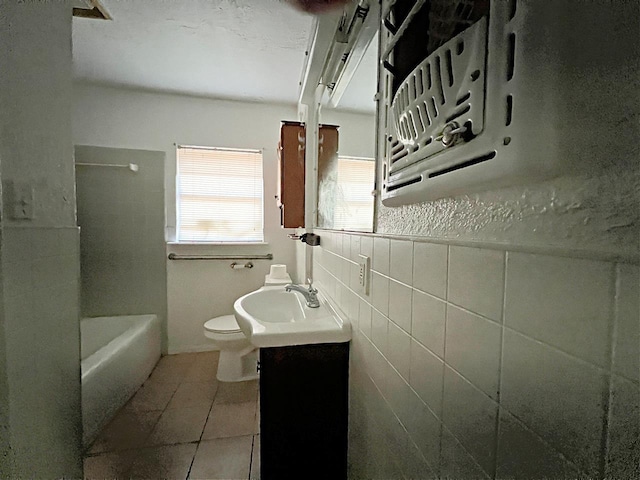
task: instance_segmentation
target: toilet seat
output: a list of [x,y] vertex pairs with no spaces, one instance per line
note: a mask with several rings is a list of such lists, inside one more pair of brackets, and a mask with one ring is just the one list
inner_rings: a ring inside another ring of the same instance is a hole
[[241,331],[234,316],[235,315],[224,315],[222,316],[216,317],[209,320],[204,324],[204,329],[209,332],[223,335],[228,334],[232,334],[241,333]]

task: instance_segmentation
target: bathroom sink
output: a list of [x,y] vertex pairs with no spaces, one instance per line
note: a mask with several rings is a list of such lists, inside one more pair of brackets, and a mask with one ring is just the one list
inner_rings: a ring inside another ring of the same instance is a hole
[[258,347],[270,347],[312,344],[348,342],[351,337],[351,327],[349,322],[345,320],[319,291],[318,297],[321,305],[317,308],[311,308],[306,305],[303,296],[298,293],[286,291],[281,285],[277,287],[264,287],[241,297],[234,304],[234,314],[240,328],[252,344]]

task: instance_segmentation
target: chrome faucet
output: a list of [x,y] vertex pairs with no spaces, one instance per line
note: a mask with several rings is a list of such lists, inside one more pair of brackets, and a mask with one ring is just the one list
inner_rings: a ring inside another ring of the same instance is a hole
[[308,289],[303,286],[294,284],[289,284],[284,287],[287,292],[294,291],[300,293],[304,297],[306,301],[306,305],[311,308],[318,308],[320,305],[320,303],[317,296],[318,290],[313,287],[311,279],[307,279],[309,285]]

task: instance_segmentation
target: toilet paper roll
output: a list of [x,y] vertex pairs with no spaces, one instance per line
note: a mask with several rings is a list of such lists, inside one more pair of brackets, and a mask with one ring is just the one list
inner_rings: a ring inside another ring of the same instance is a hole
[[269,276],[274,279],[279,279],[286,278],[287,276],[287,266],[285,265],[279,264],[275,264],[270,266],[270,272]]

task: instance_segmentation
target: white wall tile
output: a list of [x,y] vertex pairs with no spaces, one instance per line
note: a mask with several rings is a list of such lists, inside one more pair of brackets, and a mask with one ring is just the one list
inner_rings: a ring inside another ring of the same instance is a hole
[[541,479],[580,478],[581,474],[578,469],[555,450],[542,441],[539,437],[511,415],[503,409],[500,413],[500,422],[498,446],[496,479]]
[[613,381],[613,390],[609,429],[609,439],[605,470],[606,478],[629,478],[640,478],[640,390],[637,384],[628,381],[615,375]]
[[385,355],[388,353],[388,324],[389,322],[386,316],[374,309],[372,316],[372,320],[371,339],[375,346]]
[[413,242],[406,240],[391,240],[390,245],[390,277],[406,284],[411,285],[413,277]]
[[371,346],[368,350],[367,372],[379,390],[384,394],[388,389],[389,377],[386,373],[391,370],[389,364],[383,354],[372,342]]
[[407,332],[411,331],[412,292],[411,288],[403,284],[390,280],[389,297],[389,318]]
[[371,282],[371,297],[373,306],[385,315],[387,315],[389,310],[389,278],[381,275],[373,271]]
[[410,352],[411,338],[407,333],[392,322],[388,322],[388,334],[387,357],[390,362],[407,381],[409,380],[410,362]]
[[437,470],[439,466],[440,444],[441,425],[439,420],[420,399],[414,392],[410,392],[409,398],[410,410],[410,418],[405,426],[412,441],[418,448],[420,452],[433,470]]
[[372,269],[380,273],[387,275],[389,274],[390,250],[390,240],[386,238],[374,237],[374,242],[372,266]]
[[517,333],[505,330],[502,375],[501,402],[507,409],[574,462],[582,466],[588,475],[595,477],[598,473],[604,411],[603,399],[606,391],[605,373],[590,365]]
[[501,346],[501,326],[491,322],[481,317],[462,310],[449,304],[447,308],[445,354],[445,361],[492,398],[496,399],[499,385],[499,373]]
[[351,252],[351,239],[352,235],[348,234],[343,234],[342,237],[342,244],[343,242],[342,251],[342,256],[346,258],[350,258]]
[[639,382],[640,368],[639,362],[640,354],[640,270],[638,266],[622,264],[618,269],[616,304],[616,327],[614,351],[614,371],[634,381]]
[[361,243],[361,236],[357,235],[349,235],[350,243],[350,250],[349,259],[353,261],[357,261],[360,253]]
[[352,291],[346,288],[344,301],[345,303],[345,308],[344,312],[348,317],[352,325],[352,329],[358,329],[359,315],[359,297]]
[[508,253],[505,324],[528,335],[601,366],[608,367],[609,331],[612,319],[613,268],[611,263],[512,252]]
[[349,287],[355,291],[360,291],[362,288],[359,283],[359,265],[356,263],[351,263],[350,268],[349,283]]
[[446,479],[467,480],[478,480],[491,478],[477,463],[471,455],[460,444],[455,437],[445,430],[443,430],[441,442],[442,446],[441,451],[440,478]]
[[438,356],[444,357],[444,347],[445,317],[446,305],[443,301],[424,293],[414,290],[412,300],[412,322],[411,333],[414,338],[427,347]]
[[344,258],[340,258],[341,270],[339,277],[339,280],[346,285],[350,285],[349,284],[351,273],[352,262]]
[[502,314],[504,283],[504,259],[505,253],[500,251],[476,248],[451,246],[449,252],[448,293],[448,301],[496,321],[501,321]]
[[444,365],[443,361],[420,344],[414,340],[411,340],[410,353],[410,371],[409,378],[410,384],[424,402],[439,416],[441,416],[442,402],[443,369]]
[[361,238],[360,249],[360,254],[367,256],[371,258],[373,257],[373,241],[374,237],[370,236],[363,236],[359,238]]
[[333,250],[337,255],[342,256],[343,248],[343,237],[344,235],[340,233],[334,233],[333,236],[334,241],[333,244]]
[[385,388],[381,390],[384,396],[387,400],[392,409],[400,420],[404,426],[413,420],[410,401],[411,389],[406,381],[387,362],[384,374],[387,381]]
[[360,299],[359,304],[359,320],[358,322],[360,330],[371,340],[372,313],[372,308],[370,304],[364,300]]
[[476,389],[451,369],[445,366],[444,394],[443,403],[443,422],[474,458],[485,472],[490,472],[494,469],[495,457],[495,444],[496,424],[498,405]]
[[443,299],[446,299],[448,259],[448,245],[414,242],[413,261],[413,287],[436,296]]

